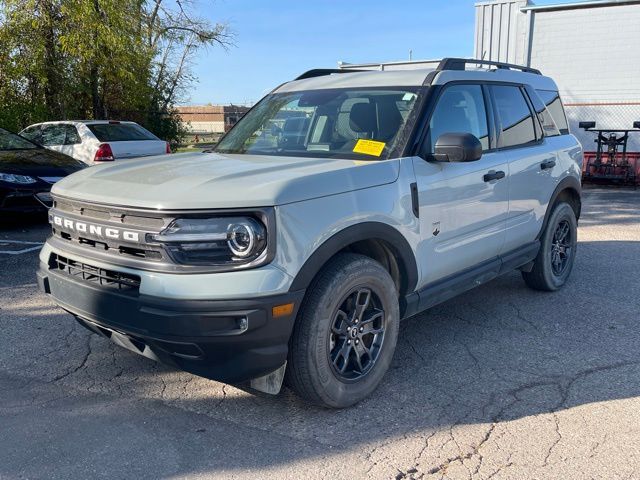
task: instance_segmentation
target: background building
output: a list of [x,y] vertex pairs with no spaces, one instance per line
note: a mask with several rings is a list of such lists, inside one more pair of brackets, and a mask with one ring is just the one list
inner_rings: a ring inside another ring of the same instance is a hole
[[200,135],[221,134],[227,132],[249,109],[249,107],[232,105],[206,105],[202,106],[183,106],[177,107],[177,111],[182,120],[193,135]]
[[[600,128],[632,128],[633,122],[640,120],[640,0],[588,1],[574,4],[536,5],[526,0],[497,0],[476,3],[475,57],[524,65],[537,68],[554,79],[558,85],[565,105],[572,133],[580,139],[586,151],[595,151],[595,135],[579,129],[578,122],[594,120]],[[640,134],[630,136],[629,151],[640,151]]]

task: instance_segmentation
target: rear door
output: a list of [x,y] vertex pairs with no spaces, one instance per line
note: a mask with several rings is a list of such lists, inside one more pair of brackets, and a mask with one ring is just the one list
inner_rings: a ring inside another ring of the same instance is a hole
[[62,153],[72,157],[78,159],[78,151],[77,151],[81,144],[81,139],[79,134],[75,126],[71,124],[65,124],[61,125],[64,130],[65,134],[65,138],[64,143],[61,149]]
[[123,159],[154,155],[166,154],[166,143],[139,125],[133,123],[111,122],[110,123],[88,124],[88,128],[100,143],[108,143],[112,150],[115,159]]
[[556,154],[557,149],[550,137],[559,133],[543,104],[539,113],[535,111],[525,87],[517,85],[491,85],[490,89],[495,107],[498,126],[498,143],[499,153],[508,163],[510,180],[509,185],[509,207],[504,248],[504,253],[508,253],[525,246],[535,240],[541,228],[548,202],[557,183]]
[[[491,133],[493,129],[493,113],[489,106],[487,89],[480,85],[463,83],[445,86],[439,96],[430,119],[429,128],[420,156],[413,159],[418,191],[421,240],[418,250],[418,260],[421,265],[423,284],[428,284],[468,269],[496,260],[504,244],[506,219],[508,211],[508,167],[505,157],[496,152]],[[436,162],[430,159],[436,139],[444,133],[470,133],[479,138],[483,146],[483,156],[477,161],[461,163]]]

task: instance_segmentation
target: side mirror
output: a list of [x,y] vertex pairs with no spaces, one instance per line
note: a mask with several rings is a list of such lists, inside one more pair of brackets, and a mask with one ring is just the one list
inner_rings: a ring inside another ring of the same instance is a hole
[[633,124],[633,128],[636,129],[640,129],[640,121],[634,121]]
[[433,157],[436,161],[445,162],[467,162],[479,160],[482,155],[482,146],[480,140],[470,133],[445,133],[438,138],[435,144]]
[[595,128],[596,124],[596,122],[594,121],[582,121],[580,122],[579,123],[579,128],[587,130],[590,129]]

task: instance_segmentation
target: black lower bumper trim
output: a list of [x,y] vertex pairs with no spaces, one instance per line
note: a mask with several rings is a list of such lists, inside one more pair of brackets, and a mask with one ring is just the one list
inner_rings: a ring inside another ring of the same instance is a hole
[[[103,288],[49,269],[43,263],[37,277],[43,292],[50,294],[59,306],[75,316],[82,325],[126,348],[135,352],[200,376],[229,383],[238,383],[270,373],[280,367],[286,360],[289,340],[298,309],[305,291],[293,292],[281,295],[242,300],[183,300],[126,294],[113,289]],[[272,318],[272,306],[294,302],[294,312],[288,316]]]

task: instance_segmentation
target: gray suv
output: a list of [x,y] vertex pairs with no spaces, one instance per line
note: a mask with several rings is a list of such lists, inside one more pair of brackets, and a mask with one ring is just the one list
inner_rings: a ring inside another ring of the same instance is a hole
[[580,179],[582,150],[570,132],[555,82],[530,68],[476,60],[446,59],[433,66],[399,70],[312,70],[277,88],[254,106],[210,153],[192,153],[132,160],[85,169],[57,183],[52,190],[55,203],[49,214],[53,232],[40,253],[39,283],[44,291],[88,329],[132,351],[201,376],[276,394],[284,381],[306,400],[329,407],[349,407],[375,390],[393,360],[400,321],[509,271],[519,268],[526,284],[537,290],[556,291],[568,280],[576,253],[576,229],[581,207]]

